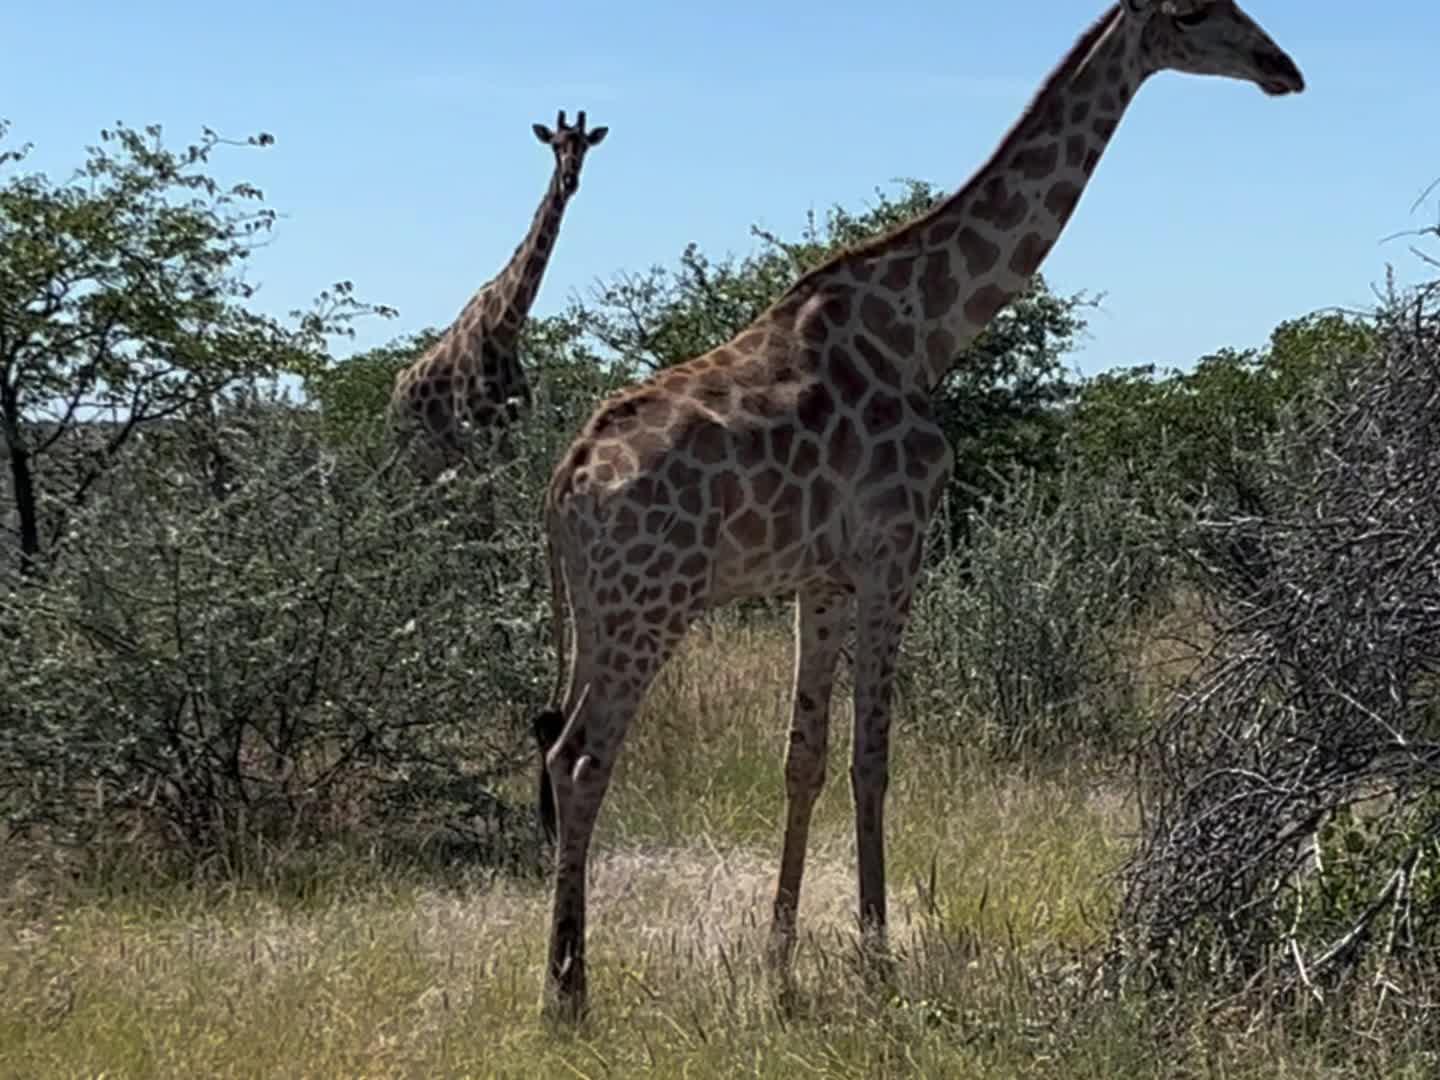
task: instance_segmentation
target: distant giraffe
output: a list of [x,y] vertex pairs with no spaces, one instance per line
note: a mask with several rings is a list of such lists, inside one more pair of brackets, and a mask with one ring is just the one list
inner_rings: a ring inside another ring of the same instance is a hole
[[932,414],[930,394],[982,328],[1021,290],[1057,240],[1137,87],[1164,69],[1249,80],[1270,96],[1302,91],[1305,82],[1295,64],[1232,0],[1123,0],[1084,32],[992,156],[957,193],[881,238],[862,243],[809,272],[731,342],[611,396],[598,406],[553,472],[545,512],[560,670],[555,706],[535,719],[535,733],[546,753],[540,812],[552,805],[559,836],[545,996],[546,1009],[574,1018],[586,1005],[586,866],[592,833],[628,725],[657,671],[701,612],[740,598],[795,593],[797,602],[793,705],[786,762],[787,818],[773,911],[770,958],[777,972],[789,971],[811,811],[825,777],[829,707],[837,652],[853,624],[855,725],[851,773],[858,854],[859,915],[866,955],[884,959],[886,913],[882,815],[888,772],[891,689],[927,530],[951,471],[954,456]]
[[531,387],[517,355],[517,343],[554,247],[568,201],[578,190],[580,173],[587,151],[606,137],[606,126],[586,131],[586,113],[580,110],[574,127],[567,126],[561,110],[554,131],[542,124],[533,124],[535,136],[554,151],[555,169],[526,236],[500,273],[481,287],[440,339],[414,363],[396,375],[389,405],[390,428],[398,443],[409,450],[418,472],[429,480],[459,461],[479,439],[480,449],[493,452],[504,431],[532,401]]

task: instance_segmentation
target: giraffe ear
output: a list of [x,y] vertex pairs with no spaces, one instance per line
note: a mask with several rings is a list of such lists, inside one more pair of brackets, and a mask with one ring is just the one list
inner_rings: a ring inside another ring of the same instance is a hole
[[608,132],[608,126],[602,126],[594,129],[587,134],[587,142],[589,146],[593,146],[597,145],[604,139]]
[[538,140],[547,145],[551,143],[553,139],[553,133],[548,127],[542,124],[536,123],[531,126]]

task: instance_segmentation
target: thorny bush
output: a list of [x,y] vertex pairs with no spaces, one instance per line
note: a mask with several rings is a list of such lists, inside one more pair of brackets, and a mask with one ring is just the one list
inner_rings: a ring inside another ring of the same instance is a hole
[[[199,443],[184,425],[152,429],[64,539],[67,557],[45,582],[0,582],[0,615],[8,637],[0,662],[0,805],[12,835],[82,845],[123,840],[227,872],[256,842],[296,846],[326,835],[439,843],[446,852],[492,859],[534,846],[529,810],[497,800],[495,782],[532,755],[523,715],[548,693],[548,603],[534,505],[541,448],[488,475],[475,469],[423,490],[403,471],[378,472],[363,453],[320,441],[315,415],[277,401],[253,400],[225,409]],[[501,526],[481,528],[480,505]]]
[[1319,995],[1362,968],[1392,976],[1440,944],[1440,742],[1435,675],[1440,648],[1440,284],[1401,294],[1392,290],[1376,314],[1377,348],[1338,357],[1256,458],[1259,511],[1212,513],[1202,506],[1182,525],[1179,540],[1208,602],[1216,643],[1144,755],[1145,816],[1141,841],[1125,873],[1126,896],[1114,956],[1170,985],[1188,972],[1279,993]]

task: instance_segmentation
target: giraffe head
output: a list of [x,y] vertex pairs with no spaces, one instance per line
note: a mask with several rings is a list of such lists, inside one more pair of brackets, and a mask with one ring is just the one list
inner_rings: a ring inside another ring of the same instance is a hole
[[1252,82],[1268,95],[1281,95],[1304,90],[1304,78],[1294,62],[1233,0],[1122,0],[1123,15],[1137,24],[1142,62],[1149,71],[1172,70],[1193,74],[1221,76]]
[[564,110],[560,110],[557,116],[557,125],[554,131],[542,124],[534,124],[533,129],[538,139],[552,148],[556,159],[556,169],[566,196],[573,195],[578,189],[581,166],[588,149],[600,143],[608,132],[608,127],[602,126],[586,131],[586,114],[584,110],[577,112],[577,123],[567,127]]

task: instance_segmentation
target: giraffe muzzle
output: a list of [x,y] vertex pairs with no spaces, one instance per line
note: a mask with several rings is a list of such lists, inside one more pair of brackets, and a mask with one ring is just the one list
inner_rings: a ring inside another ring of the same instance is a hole
[[1277,96],[1304,91],[1305,85],[1303,75],[1289,56],[1281,52],[1258,51],[1253,54],[1253,60],[1261,77],[1258,81],[1262,91],[1268,95]]

